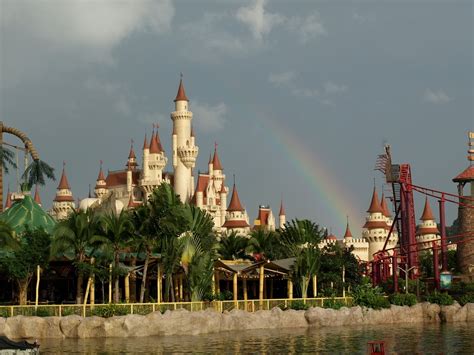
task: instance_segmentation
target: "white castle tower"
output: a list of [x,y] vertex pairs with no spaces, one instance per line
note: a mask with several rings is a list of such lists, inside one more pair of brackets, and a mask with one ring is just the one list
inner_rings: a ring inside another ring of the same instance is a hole
[[280,208],[279,213],[279,228],[282,229],[285,227],[286,219],[286,214],[285,209],[283,204],[283,200],[281,200]]
[[[390,227],[391,219],[389,223],[387,223],[388,217],[385,215],[389,214],[388,210],[384,211],[378,199],[378,195],[375,186],[374,187],[371,203],[367,211],[368,215],[366,218],[366,223],[364,224],[362,233],[363,237],[369,244],[369,248],[368,255],[369,261],[373,259],[373,254],[383,249]],[[395,246],[398,238],[392,233],[392,235],[387,245],[387,249]]]
[[417,226],[417,230],[416,235],[417,242],[424,242],[418,246],[421,248],[431,248],[433,244],[431,243],[435,240],[439,239],[439,231],[435,220],[427,197],[426,198],[424,208],[422,215],[420,219],[422,222]]
[[174,184],[175,192],[179,195],[182,202],[188,202],[193,195],[194,183],[192,175],[192,170],[195,166],[197,155],[198,157],[198,148],[195,144],[194,136],[192,134],[191,122],[193,116],[192,112],[188,109],[189,101],[186,96],[183,83],[181,78],[175,102],[175,110],[171,114],[171,118],[173,122],[172,148],[173,152]]
[[63,163],[63,169],[61,178],[59,184],[57,188],[56,196],[53,202],[51,214],[54,217],[58,220],[64,219],[75,209],[75,205],[73,196],[66,174],[65,167],[65,163]]
[[103,163],[101,159],[100,164],[100,168],[98,176],[96,182],[94,193],[97,198],[101,198],[107,194],[107,186],[105,178],[103,171],[103,166],[102,168]]
[[248,222],[248,218],[247,214],[245,210],[242,206],[239,198],[236,186],[234,182],[231,200],[227,209],[226,216],[226,220],[222,227],[226,229],[229,233],[230,232],[234,231],[240,235],[247,236],[250,231],[250,227]]
[[156,132],[153,130],[151,139],[148,145],[146,134],[145,136],[143,148],[143,158],[140,184],[144,195],[144,200],[146,200],[153,190],[159,186],[163,181],[163,172],[168,160],[163,149],[159,135],[157,126],[153,126],[156,127]]

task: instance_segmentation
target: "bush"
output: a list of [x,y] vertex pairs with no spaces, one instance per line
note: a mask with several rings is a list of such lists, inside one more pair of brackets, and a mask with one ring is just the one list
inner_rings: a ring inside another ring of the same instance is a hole
[[463,295],[458,299],[459,303],[463,306],[468,303],[474,303],[474,293],[470,293]]
[[91,311],[92,315],[106,318],[116,316],[126,315],[129,313],[129,309],[127,306],[115,304],[111,304],[109,305],[101,306],[97,306]]
[[415,294],[407,293],[409,294],[405,294],[395,293],[397,294],[392,294],[389,299],[391,304],[393,304],[399,306],[412,306],[416,304],[417,302],[417,298]]
[[384,297],[382,290],[378,287],[373,287],[367,279],[362,284],[355,287],[352,293],[353,300],[353,304],[374,309],[389,308],[390,304],[387,298]]
[[10,316],[10,311],[7,309],[0,309],[0,317],[2,317],[6,318]]
[[300,300],[295,300],[293,301],[289,301],[288,304],[288,309],[299,310],[305,310],[309,309],[309,305]]
[[435,291],[435,292],[429,295],[428,294],[427,300],[428,302],[440,305],[451,305],[454,303],[454,299],[447,293],[439,293]]
[[36,316],[41,317],[45,317],[54,316],[54,309],[47,307],[38,307],[35,313]]
[[323,307],[324,308],[334,309],[337,310],[345,306],[345,305],[344,301],[340,300],[337,300],[333,298],[328,299],[324,300]]

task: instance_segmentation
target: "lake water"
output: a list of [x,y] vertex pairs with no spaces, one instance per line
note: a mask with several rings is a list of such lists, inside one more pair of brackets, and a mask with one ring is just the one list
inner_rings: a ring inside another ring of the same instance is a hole
[[339,354],[366,354],[367,342],[371,340],[384,340],[386,344],[386,354],[474,354],[474,324],[464,324],[399,326],[386,325],[376,326],[363,326],[329,327],[322,329],[310,329],[302,328],[271,330],[243,331],[236,333],[225,332],[195,336],[175,336],[159,337],[92,339],[68,339],[62,340],[42,339],[40,349],[42,354],[141,354],[184,353],[229,354],[276,354],[326,353]]

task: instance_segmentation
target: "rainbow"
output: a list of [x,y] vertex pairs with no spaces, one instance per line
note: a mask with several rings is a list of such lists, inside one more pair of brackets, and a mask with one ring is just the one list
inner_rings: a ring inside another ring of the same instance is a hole
[[357,205],[353,203],[354,199],[348,188],[339,182],[336,176],[331,170],[317,154],[302,143],[300,139],[289,129],[278,124],[273,120],[263,118],[265,128],[272,132],[271,136],[288,157],[290,162],[294,165],[295,169],[303,175],[312,191],[316,196],[320,208],[325,210],[325,214],[331,221],[316,221],[322,225],[334,227],[338,231],[344,231],[347,215],[352,222],[350,227],[353,232],[359,230],[357,221],[361,218],[361,212]]

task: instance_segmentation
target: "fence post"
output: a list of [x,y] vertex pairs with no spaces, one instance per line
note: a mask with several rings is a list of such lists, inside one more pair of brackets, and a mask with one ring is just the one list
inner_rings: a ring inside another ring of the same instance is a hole
[[152,308],[153,312],[155,312],[155,303],[153,303]]
[[13,317],[14,315],[14,308],[12,305],[10,308],[10,316]]
[[59,317],[63,316],[62,315],[62,308],[60,304],[59,306],[59,310],[58,314],[59,312]]

